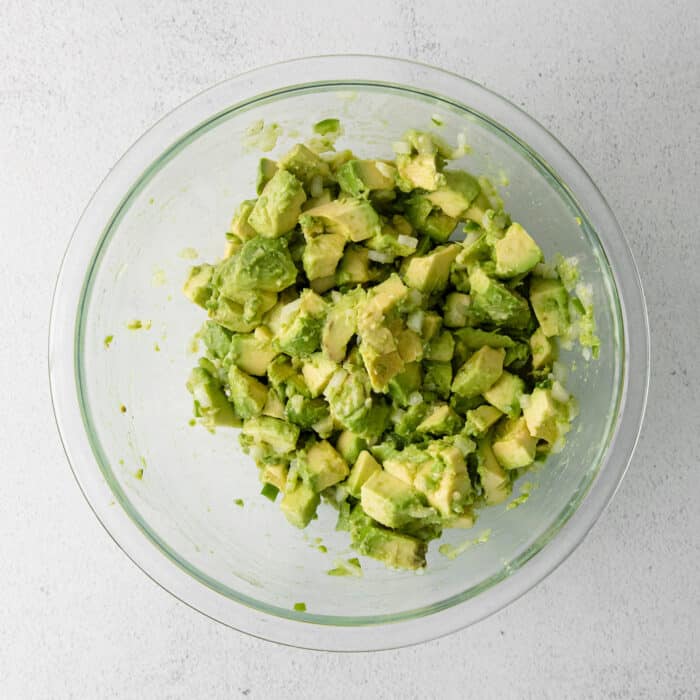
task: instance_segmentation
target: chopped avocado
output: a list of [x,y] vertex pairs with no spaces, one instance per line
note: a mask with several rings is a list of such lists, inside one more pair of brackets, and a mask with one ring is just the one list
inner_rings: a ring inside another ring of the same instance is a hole
[[395,176],[396,168],[382,161],[364,160],[350,160],[338,169],[337,174],[338,183],[343,191],[354,197],[367,197],[372,190],[391,190],[395,185]]
[[403,407],[408,406],[412,395],[419,390],[422,384],[422,369],[420,363],[416,362],[411,362],[405,364],[402,372],[392,377],[388,384],[388,390],[391,397],[396,404]]
[[504,237],[494,243],[495,273],[498,277],[512,277],[523,274],[529,271],[543,259],[542,251],[521,225],[513,222],[506,231]]
[[434,205],[438,207],[448,216],[459,219],[467,210],[480,191],[479,184],[473,176],[463,171],[445,171],[445,183],[434,191],[425,196]]
[[425,370],[424,375],[424,386],[425,390],[434,392],[441,398],[445,399],[449,398],[453,376],[452,366],[451,362],[433,361],[426,361],[423,365]]
[[419,470],[414,481],[415,487],[425,495],[429,504],[434,507],[443,518],[449,518],[463,511],[464,502],[472,489],[463,458],[460,465],[454,466],[448,466],[443,463],[432,461],[424,463]]
[[260,470],[260,478],[263,483],[272,485],[279,491],[285,492],[288,475],[288,469],[286,465],[282,463],[275,463],[273,464],[267,464]]
[[[277,162],[267,158],[261,158],[259,162],[256,181],[256,194],[260,196],[265,186],[278,170]],[[252,205],[249,209],[252,210]],[[247,214],[246,216],[246,223],[247,221]]]
[[453,332],[458,342],[464,346],[467,350],[474,351],[486,345],[493,348],[512,348],[516,343],[513,339],[506,335],[475,328],[464,328]]
[[369,252],[366,248],[353,245],[348,245],[345,249],[337,270],[337,282],[339,286],[346,285],[361,284],[370,281],[369,260]]
[[189,272],[188,277],[183,287],[183,291],[186,297],[196,304],[204,308],[212,295],[211,282],[214,270],[213,266],[206,264],[201,265],[192,267]]
[[297,180],[308,186],[315,177],[325,179],[330,177],[330,169],[328,164],[315,153],[302,144],[297,144],[286,154],[279,160],[279,167],[291,173],[295,176]]
[[233,334],[230,340],[228,355],[234,364],[249,374],[257,376],[264,376],[270,364],[278,353],[273,347],[273,337],[269,330],[260,325],[252,334]]
[[556,279],[550,279],[532,278],[530,285],[530,300],[536,317],[543,333],[547,338],[564,334],[569,326],[568,303],[568,294],[562,283]]
[[336,441],[335,448],[346,461],[351,464],[356,462],[361,452],[367,449],[367,444],[366,440],[349,430],[343,430],[338,437]]
[[249,419],[243,424],[242,434],[249,437],[255,444],[263,444],[268,445],[279,454],[286,454],[292,452],[296,446],[300,431],[298,427],[283,420],[265,416],[258,416]]
[[302,374],[308,387],[312,397],[317,397],[322,393],[333,374],[337,371],[338,367],[337,363],[329,359],[322,352],[316,352],[305,359],[302,365]]
[[298,458],[298,470],[301,477],[314,491],[319,492],[345,479],[349,472],[347,463],[328,441],[323,440],[300,452]]
[[331,233],[314,236],[307,241],[302,258],[304,270],[309,280],[315,280],[333,275],[339,262],[342,257],[346,239],[341,234]]
[[450,328],[461,328],[467,325],[470,320],[471,297],[467,294],[456,292],[449,293],[445,300],[443,323]]
[[215,300],[210,300],[207,304],[210,319],[227,329],[234,332],[247,333],[253,331],[258,322],[254,315],[246,314],[244,306],[233,301],[223,296],[218,296]]
[[523,408],[523,415],[529,432],[533,437],[542,439],[552,444],[558,439],[558,422],[561,418],[560,411],[553,397],[551,389],[535,388]]
[[450,266],[459,251],[459,246],[453,243],[436,248],[426,256],[413,256],[407,259],[402,268],[402,275],[405,282],[408,286],[425,293],[431,293],[443,290],[446,286],[449,278]]
[[520,400],[524,392],[525,385],[523,380],[518,376],[504,370],[500,377],[490,388],[483,392],[483,396],[490,404],[511,417],[515,417],[521,413]]
[[526,467],[534,461],[537,439],[530,435],[525,418],[521,417],[516,419],[509,418],[497,426],[492,446],[493,452],[500,465],[506,469],[512,469]]
[[255,200],[244,200],[235,212],[230,225],[230,231],[241,243],[256,237],[257,233],[247,221],[255,205]]
[[245,420],[261,413],[266,403],[268,391],[267,387],[251,376],[240,370],[236,365],[232,365],[229,370],[228,375],[228,379],[232,402],[238,415]]
[[267,183],[255,204],[248,218],[248,223],[261,237],[274,238],[278,237],[294,228],[301,213],[301,207],[306,198],[302,185],[294,175],[285,170],[278,170]]
[[381,471],[381,466],[368,451],[363,450],[358,456],[353,465],[346,483],[346,487],[351,496],[355,498],[360,498],[361,488],[369,479],[374,474]]
[[357,331],[357,307],[364,299],[364,293],[362,289],[355,289],[343,295],[333,304],[326,318],[322,331],[321,343],[323,352],[328,359],[339,364],[345,359],[348,343]]
[[423,503],[420,495],[412,488],[403,481],[385,471],[380,471],[373,474],[361,487],[361,502],[364,512],[378,522],[388,527],[397,528],[407,524],[417,518],[423,518],[432,514],[432,509],[427,508]]
[[293,302],[289,305],[295,305],[293,309],[289,311],[288,316],[283,322],[275,340],[276,347],[281,351],[293,356],[308,356],[320,349],[321,343],[321,337],[327,311],[326,302],[318,295],[311,290],[305,289],[297,302]]
[[551,364],[553,360],[553,347],[540,325],[530,338],[530,344],[532,355],[532,365],[534,369],[539,369]]
[[429,360],[444,362],[448,362],[452,360],[454,353],[455,344],[454,337],[451,332],[445,330],[431,340],[427,346],[424,357]]
[[451,435],[459,431],[462,426],[463,422],[448,404],[439,404],[432,407],[430,411],[416,429],[418,433],[422,433],[439,436],[440,435]]
[[202,367],[198,367],[193,369],[187,382],[187,388],[193,396],[195,407],[195,413],[207,426],[224,426],[237,427],[241,425],[241,418],[236,414],[232,405],[227,399],[222,387],[213,375]]
[[365,240],[381,233],[381,223],[378,215],[370,203],[365,200],[356,198],[348,198],[334,200],[330,202],[308,210],[300,217],[299,222],[305,235],[313,235],[325,231],[329,233],[338,233],[344,236],[349,241],[357,242]]
[[221,326],[211,321],[207,321],[200,332],[199,336],[207,348],[210,357],[221,359],[225,357],[230,351],[232,334]]
[[495,324],[516,329],[525,328],[530,321],[530,312],[527,301],[501,283],[487,276],[483,269],[476,266],[470,273],[471,298],[474,311],[482,314]]
[[409,192],[414,189],[434,190],[445,183],[445,176],[440,172],[442,160],[438,145],[431,135],[410,130],[405,136],[405,141],[395,144],[396,158],[396,166],[398,171],[397,184],[402,191]]
[[215,282],[218,286],[222,295],[237,300],[241,297],[246,298],[251,290],[258,292],[279,292],[296,282],[297,270],[291,257],[286,239],[267,239],[258,236],[246,242],[237,254],[225,260],[217,269]]
[[488,346],[484,346],[473,354],[459,369],[452,384],[452,391],[464,398],[471,398],[481,394],[492,386],[501,375],[505,350],[501,348],[495,349]]
[[498,408],[488,405],[483,405],[467,411],[466,416],[465,432],[470,435],[482,435],[504,415]]
[[501,503],[507,499],[511,492],[511,482],[508,474],[499,463],[496,458],[489,442],[485,440],[481,440],[478,444],[477,451],[477,471],[487,504],[494,505]]
[[306,484],[302,482],[297,484],[293,490],[287,490],[281,502],[280,506],[282,511],[289,522],[296,527],[302,529],[306,527],[312,519],[315,514],[320,501],[319,494]]

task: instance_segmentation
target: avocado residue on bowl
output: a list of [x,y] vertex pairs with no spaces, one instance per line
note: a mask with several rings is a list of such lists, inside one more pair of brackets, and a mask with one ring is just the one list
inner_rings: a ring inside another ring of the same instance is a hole
[[411,130],[394,146],[394,160],[359,157],[348,151],[318,152],[318,140],[296,145],[278,161],[262,157],[257,174],[257,197],[243,201],[232,217],[222,261],[192,267],[183,292],[209,314],[199,336],[207,349],[187,381],[197,419],[207,427],[240,427],[240,444],[258,467],[264,495],[272,501],[281,493],[280,508],[292,526],[305,528],[323,500],[338,510],[338,529],[348,531],[353,549],[397,569],[424,568],[427,544],[446,528],[472,528],[479,508],[505,502],[517,477],[552,450],[560,450],[577,408],[556,361],[557,342],[587,341],[594,354],[597,347],[589,294],[582,301],[572,294],[581,287],[571,259],[547,267],[537,241],[505,212],[502,201],[490,181],[448,166],[456,153],[434,135]]

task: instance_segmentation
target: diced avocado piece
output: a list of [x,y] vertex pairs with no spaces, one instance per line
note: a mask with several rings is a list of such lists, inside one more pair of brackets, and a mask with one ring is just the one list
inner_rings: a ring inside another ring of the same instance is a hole
[[332,201],[334,197],[332,191],[328,188],[323,188],[318,196],[307,198],[306,202],[302,206],[302,213],[319,206],[326,204]]
[[[397,257],[405,257],[414,254],[417,245],[417,241],[413,235],[414,231],[406,221],[396,214],[392,219],[392,223],[383,223],[379,234],[373,236],[365,241],[365,245],[370,249],[383,254],[389,259],[393,260]],[[411,241],[406,241],[400,238],[400,234],[415,239]],[[404,222],[407,226],[396,226],[395,221]],[[406,232],[402,233],[402,227]]]
[[413,570],[425,567],[426,543],[416,538],[386,529],[374,521],[363,512],[360,506],[356,506],[350,518],[350,526],[353,548],[359,553],[376,559],[383,562],[386,566],[392,568]]
[[465,349],[470,350],[476,350],[486,345],[495,348],[509,348],[515,346],[515,341],[508,336],[475,328],[464,328],[453,332],[458,342],[464,345]]
[[357,313],[358,305],[364,301],[364,291],[358,288],[345,294],[331,306],[323,327],[321,343],[323,352],[329,360],[339,363],[345,360],[347,345],[357,330]]
[[524,392],[525,386],[524,382],[520,377],[504,370],[498,380],[487,390],[483,392],[484,398],[493,406],[510,417],[515,417],[521,413],[520,400]]
[[369,261],[369,252],[366,248],[354,245],[349,245],[345,249],[337,270],[337,284],[340,286],[354,284],[361,284],[370,280]]
[[207,305],[209,316],[212,320],[231,331],[239,333],[249,333],[258,325],[259,320],[245,313],[245,307],[223,296],[219,296],[215,299],[210,300]]
[[455,344],[454,337],[450,331],[444,331],[433,338],[427,346],[424,357],[428,360],[444,362],[448,362],[452,360],[454,353]]
[[498,277],[514,277],[528,272],[543,259],[542,251],[535,241],[531,238],[525,229],[518,223],[512,223],[506,231],[504,237],[494,243],[495,272]]
[[287,319],[283,322],[275,340],[276,347],[281,351],[293,356],[306,356],[310,355],[319,349],[321,344],[321,337],[327,312],[327,306],[324,300],[310,289],[305,289],[299,298],[298,302],[293,302],[296,306]]
[[462,248],[456,259],[455,264],[462,266],[468,266],[477,262],[481,262],[489,260],[492,254],[492,248],[486,231],[473,232],[466,236],[462,243]]
[[452,364],[448,361],[425,361],[423,366],[425,370],[423,386],[425,390],[435,392],[440,398],[447,399],[449,396],[453,377]]
[[211,265],[205,264],[191,267],[183,287],[183,293],[194,303],[205,309],[207,303],[212,295],[211,282],[213,275],[214,269]]
[[357,433],[371,442],[376,442],[381,435],[386,429],[389,422],[390,408],[386,401],[378,398],[373,398],[369,406],[366,405],[344,418],[342,422],[344,426]]
[[551,364],[553,360],[553,347],[540,326],[530,337],[530,345],[532,353],[532,365],[534,369],[539,369]]
[[291,173],[301,182],[308,186],[314,177],[319,177],[325,179],[330,178],[330,169],[328,164],[315,153],[306,146],[302,144],[297,144],[279,160],[279,167]]
[[404,205],[406,216],[415,229],[438,243],[445,243],[449,239],[457,224],[457,220],[438,210],[433,210],[433,205],[426,194],[414,194],[406,200]]
[[206,321],[199,335],[207,348],[209,355],[218,359],[223,359],[227,354],[231,347],[231,333],[219,325],[211,321]]
[[272,361],[267,369],[268,380],[275,388],[279,388],[294,375],[296,371],[291,362],[290,358],[283,355],[280,355]]
[[306,527],[312,519],[320,502],[320,498],[319,494],[306,484],[302,482],[297,484],[293,490],[287,490],[280,504],[282,511],[289,522],[296,527],[302,529]]
[[209,372],[200,366],[192,370],[187,381],[187,388],[192,395],[195,403],[195,414],[203,419],[204,424],[211,426],[222,426],[237,427],[241,425],[241,420],[228,400],[218,380]]
[[420,495],[402,480],[385,471],[380,471],[372,475],[361,487],[361,504],[365,513],[380,523],[388,527],[397,528],[407,524],[418,517],[426,517],[428,509],[424,506]]
[[483,192],[480,192],[476,198],[472,202],[464,217],[467,221],[472,221],[481,226],[483,225],[485,216],[488,211],[493,209],[493,207],[489,200]]
[[512,347],[506,349],[506,355],[504,361],[504,366],[515,370],[519,370],[525,367],[531,356],[531,350],[528,342],[517,341]]
[[439,331],[442,325],[442,317],[438,314],[434,312],[426,312],[423,316],[421,334],[425,342],[429,342]]
[[367,444],[366,440],[349,430],[343,430],[338,437],[336,441],[335,448],[344,459],[350,464],[355,463],[363,450],[367,449]]
[[536,317],[545,336],[550,337],[565,333],[569,325],[568,302],[568,294],[560,280],[533,278],[530,283],[530,300]]
[[286,454],[294,450],[300,433],[299,427],[282,420],[266,416],[257,416],[247,420],[243,425],[242,434],[248,436],[256,444],[262,443],[268,445],[278,454]]
[[294,228],[301,213],[301,207],[306,198],[301,182],[291,173],[286,170],[278,170],[267,183],[255,204],[248,218],[248,222],[259,235],[269,238],[274,238],[278,237]]
[[335,274],[324,277],[315,279],[310,281],[310,286],[313,291],[320,295],[322,295],[329,290],[336,286],[336,279]]
[[267,239],[258,236],[246,242],[236,255],[226,260],[217,268],[216,280],[222,295],[238,301],[241,294],[245,294],[250,291],[263,292],[279,292],[288,287],[296,281],[297,271],[291,256],[285,239]]
[[238,415],[245,420],[261,413],[266,403],[268,394],[267,387],[251,376],[240,370],[236,365],[232,365],[229,370],[228,375],[228,380],[230,391],[231,400]]
[[272,346],[272,335],[264,326],[260,326],[251,334],[235,334],[231,337],[229,355],[234,364],[249,374],[257,376],[264,376],[269,365],[278,353]]
[[467,210],[480,191],[478,181],[468,173],[463,171],[444,171],[445,183],[434,191],[425,196],[430,201],[447,215],[454,218],[460,218]]
[[484,346],[473,354],[459,369],[452,384],[452,391],[464,398],[471,398],[481,394],[492,386],[501,375],[505,350],[501,348],[495,349],[488,346]]
[[321,398],[316,398],[312,399],[299,394],[295,394],[289,398],[285,407],[285,416],[287,420],[306,430],[312,429],[316,426],[323,425],[325,420],[330,416],[330,410],[329,406],[325,400]]
[[350,471],[350,474],[345,485],[350,495],[356,498],[360,498],[361,488],[369,479],[375,473],[381,471],[381,466],[368,451],[363,450],[358,456]]
[[512,488],[509,476],[499,463],[496,458],[490,445],[487,440],[480,440],[477,449],[477,471],[487,504],[494,505],[501,503],[508,498]]
[[[407,484],[412,485],[417,472],[421,464],[430,459],[430,456],[424,451],[414,445],[413,444],[401,451],[390,456],[385,459],[383,465],[385,471],[395,477]],[[425,414],[424,410],[421,415]]]
[[285,418],[285,407],[278,395],[275,391],[268,391],[267,401],[262,411],[262,414],[268,416],[281,419]]
[[298,470],[302,478],[314,491],[319,492],[345,479],[348,475],[349,471],[347,463],[328,441],[324,440],[314,444],[309,448],[298,453]]
[[242,242],[249,240],[255,237],[257,233],[247,221],[255,205],[255,200],[244,200],[238,207],[235,212],[230,225],[230,231],[236,238]]
[[497,426],[492,446],[493,452],[500,465],[506,469],[512,469],[526,467],[534,461],[537,438],[531,436],[525,418],[521,417],[516,419],[510,418]]
[[302,368],[302,374],[308,387],[312,397],[317,397],[322,393],[332,376],[338,368],[338,364],[327,358],[322,352],[317,352],[308,357],[303,363]]
[[302,257],[304,270],[309,280],[315,280],[333,275],[342,256],[346,238],[338,233],[334,234],[321,234],[308,239]]
[[420,389],[422,382],[422,370],[419,362],[406,363],[402,372],[392,377],[388,384],[388,391],[393,401],[400,406],[405,407],[409,405],[409,399],[412,394]]
[[329,233],[338,233],[343,235],[347,240],[356,242],[365,240],[381,233],[381,223],[378,215],[370,203],[363,199],[353,198],[335,200],[306,211],[299,219],[302,229],[306,235],[312,235],[325,231]]
[[470,435],[480,435],[484,433],[502,417],[503,413],[495,407],[490,405],[483,405],[467,411],[466,416],[465,432]]
[[413,330],[406,328],[401,331],[396,337],[396,342],[398,351],[401,358],[404,363],[410,363],[422,359],[423,355],[423,343],[421,337]]
[[557,405],[552,396],[551,389],[535,388],[529,398],[523,410],[524,418],[529,432],[533,437],[542,439],[552,444],[556,441],[559,433],[557,423],[561,416]]
[[427,415],[417,427],[416,432],[433,435],[450,435],[459,431],[462,426],[463,422],[448,404],[439,404],[432,407]]
[[266,484],[271,484],[276,487],[279,491],[285,492],[288,473],[288,467],[283,463],[273,463],[271,464],[266,464],[261,468],[260,475],[260,480]]
[[463,509],[463,502],[472,489],[463,459],[460,468],[456,468],[432,461],[424,463],[419,470],[414,481],[416,489],[425,494],[429,504],[435,508],[443,518],[449,518]]
[[473,308],[476,313],[482,313],[495,324],[515,328],[525,328],[530,320],[530,311],[526,300],[499,282],[490,278],[480,267],[474,267],[470,272],[471,295]]
[[396,168],[381,161],[369,160],[350,160],[337,170],[337,180],[342,190],[354,197],[367,197],[371,191],[393,189],[395,185],[395,176]]
[[311,393],[308,388],[302,374],[295,372],[289,376],[285,382],[284,389],[284,394],[288,399],[297,394],[301,395],[305,398],[311,398]]
[[456,292],[452,292],[445,297],[444,314],[444,325],[451,328],[461,328],[467,325],[470,320],[471,297],[467,294]]
[[267,158],[261,158],[258,167],[256,181],[256,194],[259,195],[263,192],[265,186],[278,170],[278,166],[276,162]]
[[450,529],[469,529],[473,527],[476,521],[474,514],[471,509],[467,508],[462,514],[452,516],[443,520],[443,527]]
[[424,189],[430,191],[437,189],[445,180],[444,175],[438,171],[435,154],[424,153],[411,155],[403,154],[396,155],[396,163],[399,177],[396,182],[402,191],[409,191],[413,189]]
[[414,256],[407,258],[402,268],[403,279],[408,286],[425,293],[430,293],[444,289],[448,282],[451,264],[459,251],[459,246],[455,244],[449,244],[435,248],[430,254],[423,256]]

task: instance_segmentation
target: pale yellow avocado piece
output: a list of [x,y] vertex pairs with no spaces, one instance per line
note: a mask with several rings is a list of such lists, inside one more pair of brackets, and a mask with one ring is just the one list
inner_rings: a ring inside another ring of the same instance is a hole
[[257,233],[253,227],[248,223],[248,219],[255,205],[255,200],[245,200],[238,207],[232,219],[229,230],[241,241],[246,241],[255,237]]
[[275,391],[269,390],[266,403],[265,404],[262,411],[262,415],[269,416],[274,418],[283,419],[285,418],[285,412],[283,404]]
[[297,144],[279,160],[279,167],[290,172],[300,181],[307,184],[315,177],[328,178],[330,175],[330,169],[328,164],[318,155],[302,144]]
[[505,355],[505,348],[492,348],[488,346],[484,346],[477,351],[461,366],[452,383],[452,391],[464,398],[472,398],[482,394],[492,386],[502,374]]
[[320,502],[320,496],[309,486],[303,482],[296,484],[295,488],[287,490],[280,504],[280,508],[290,524],[301,529],[306,527],[313,517]]
[[407,364],[416,361],[421,360],[423,356],[423,343],[421,337],[411,329],[403,329],[397,336],[397,344],[399,354],[403,362]]
[[553,347],[540,326],[530,337],[530,345],[532,353],[532,364],[534,369],[539,369],[550,364],[553,360]]
[[299,455],[299,472],[304,480],[314,491],[319,492],[345,479],[348,475],[349,471],[347,463],[328,441],[324,440],[313,445],[306,452]]
[[330,289],[336,286],[336,278],[334,274],[331,275],[310,280],[310,286],[317,294],[321,295]]
[[504,237],[494,243],[495,274],[500,277],[510,277],[526,273],[543,260],[542,250],[519,223],[512,223],[506,231]]
[[364,292],[360,287],[345,294],[336,302],[331,305],[324,324],[321,341],[322,350],[328,359],[338,363],[342,362],[345,358],[348,343],[357,330],[357,317],[358,309],[364,300]]
[[303,266],[307,276],[310,281],[330,276],[334,274],[339,261],[342,257],[346,239],[342,234],[336,233],[322,234],[307,239],[302,258]]
[[356,242],[365,240],[381,233],[381,223],[378,215],[370,203],[365,200],[354,198],[338,199],[308,210],[303,214],[301,224],[304,229],[304,223],[312,218],[320,220],[328,233],[340,233],[348,240]]
[[264,376],[270,363],[279,354],[272,346],[273,334],[264,326],[258,326],[251,335],[239,334],[234,335],[231,342],[230,356],[238,367],[249,374],[257,376]]
[[365,247],[352,246],[348,246],[345,250],[338,267],[337,274],[337,285],[362,284],[370,280],[369,261],[369,252]]
[[500,465],[506,469],[522,468],[528,466],[534,461],[537,439],[530,434],[525,418],[521,417],[516,419],[509,418],[497,428],[495,438],[492,444],[493,452]]
[[471,509],[467,509],[461,515],[455,515],[444,520],[443,523],[444,527],[450,529],[469,529],[473,527],[476,519]]
[[459,218],[467,211],[472,201],[476,198],[480,191],[479,184],[474,177],[463,171],[445,171],[445,183],[433,192],[426,195],[427,199],[449,216],[453,218]]
[[409,286],[425,293],[430,293],[446,288],[449,277],[451,264],[460,250],[460,246],[456,244],[449,244],[435,248],[430,254],[423,256],[412,256],[405,261],[402,272],[405,283]]
[[467,411],[466,417],[468,422],[473,426],[477,433],[484,433],[504,415],[500,410],[493,406],[487,405],[483,405],[471,410]]
[[288,473],[288,469],[286,465],[281,463],[276,463],[274,464],[267,464],[262,467],[260,474],[260,478],[263,483],[268,483],[274,486],[280,491],[284,493],[285,492]]
[[469,318],[469,312],[471,305],[471,297],[467,294],[459,292],[453,292],[448,294],[445,300],[443,322],[446,327],[453,328],[461,328],[467,325]]
[[483,396],[490,404],[509,416],[514,417],[520,414],[521,409],[520,404],[520,399],[523,395],[525,386],[523,380],[516,375],[504,370],[498,380],[487,390],[483,392]]
[[477,449],[477,471],[480,477],[480,481],[485,495],[487,504],[494,505],[501,503],[508,497],[511,491],[511,483],[508,475],[500,465],[495,456],[489,443],[485,440],[481,440],[478,444]]
[[442,517],[448,518],[454,514],[453,506],[462,502],[471,489],[471,484],[466,471],[458,471],[449,467],[445,468],[440,472],[435,472],[433,463],[429,461],[423,464],[417,473],[414,482],[414,487],[425,495],[428,503],[436,509]]
[[266,185],[248,217],[248,223],[261,236],[270,238],[279,236],[293,229],[301,212],[301,207],[306,198],[302,185],[293,175],[285,170],[278,170]]
[[438,171],[436,161],[436,154],[424,153],[424,154],[406,155],[398,155],[396,159],[396,163],[399,175],[404,180],[410,183],[411,188],[418,188],[431,191],[436,189],[446,182],[443,174]]
[[542,439],[551,444],[557,441],[558,433],[557,423],[560,413],[550,389],[535,388],[532,393],[523,411],[524,418],[529,432],[533,437]]
[[351,469],[350,474],[345,484],[346,487],[351,496],[359,499],[362,485],[367,482],[374,473],[381,471],[381,466],[372,456],[368,451],[363,450],[358,457]]
[[402,456],[395,456],[384,460],[383,467],[386,472],[399,479],[407,484],[412,485],[420,464],[420,463]]
[[338,364],[328,358],[321,352],[316,352],[303,362],[301,371],[307,386],[313,398],[320,396],[334,373],[338,368]]
[[361,505],[366,514],[378,522],[388,527],[395,528],[403,526],[418,517],[427,515],[426,509],[421,502],[419,494],[411,487],[403,481],[385,471],[375,472],[361,487]]

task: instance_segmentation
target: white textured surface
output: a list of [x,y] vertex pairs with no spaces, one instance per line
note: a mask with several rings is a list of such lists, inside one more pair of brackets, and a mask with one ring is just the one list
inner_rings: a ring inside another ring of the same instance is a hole
[[[698,349],[700,125],[700,7],[697,1],[469,2],[389,3],[382,0],[320,3],[246,2],[0,2],[0,298],[3,302],[0,348],[2,503],[0,507],[0,696],[7,697],[231,698],[421,697],[544,698],[700,698],[700,430]],[[98,524],[70,475],[51,416],[45,366],[49,301],[60,258],[82,208],[111,165],[153,121],[197,91],[240,70],[301,55],[344,51],[371,52],[414,58],[467,75],[512,99],[552,130],[582,162],[612,204],[636,255],[647,293],[652,331],[652,384],[645,428],[633,464],[614,502],[583,545],[543,584],[501,613],[468,630],[420,647],[370,655],[336,655],[296,651],[251,639],[207,620],[165,594],[126,559]]]

